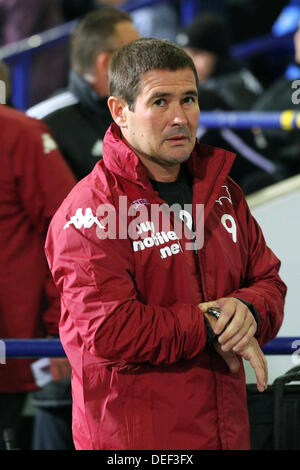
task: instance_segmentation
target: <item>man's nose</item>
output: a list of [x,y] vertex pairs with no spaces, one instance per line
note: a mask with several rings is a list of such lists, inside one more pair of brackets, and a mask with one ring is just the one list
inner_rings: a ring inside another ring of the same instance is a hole
[[172,109],[172,113],[171,118],[172,124],[176,125],[180,125],[188,123],[187,122],[187,117],[185,112],[181,104],[175,104]]

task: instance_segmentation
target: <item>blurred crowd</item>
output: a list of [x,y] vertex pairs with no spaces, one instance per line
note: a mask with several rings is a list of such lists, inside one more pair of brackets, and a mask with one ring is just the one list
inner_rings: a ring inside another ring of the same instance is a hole
[[[0,105],[0,141],[8,159],[1,158],[0,213],[0,243],[7,248],[0,253],[0,337],[58,337],[59,301],[49,278],[43,252],[43,242],[51,217],[74,184],[87,175],[102,156],[102,140],[112,120],[107,106],[109,60],[114,51],[128,42],[143,36],[165,38],[181,45],[193,58],[199,78],[199,110],[250,111],[268,111],[299,110],[298,101],[292,102],[292,83],[300,77],[300,33],[295,21],[286,32],[295,35],[289,45],[266,56],[261,54],[246,61],[236,60],[231,48],[240,42],[260,36],[272,34],[272,29],[287,7],[300,8],[299,1],[273,0],[272,7],[267,0],[203,0],[194,2],[195,16],[188,24],[183,24],[182,16],[185,0],[164,1],[138,8],[129,14],[125,11],[130,1],[112,0],[0,0],[0,48],[72,20],[78,20],[69,41],[36,52],[31,63],[29,82],[30,103],[26,113],[15,109],[13,101],[14,86],[9,65],[0,62],[0,78],[6,85],[6,105]],[[53,360],[47,365],[50,379],[45,385],[36,385],[29,361],[17,359],[0,366],[0,433],[11,426],[15,429],[18,447],[25,445],[18,431],[23,408],[29,391],[34,409],[34,419],[32,449],[72,449],[70,371],[66,359]],[[198,128],[201,142],[229,149],[238,155],[231,174],[247,195],[300,172],[300,139],[298,130],[265,129],[257,128],[240,130]],[[28,255],[38,259],[35,272],[28,279]],[[31,255],[23,248],[26,244],[36,253]],[[7,302],[7,295],[15,301]],[[23,220],[23,233],[19,228]],[[33,291],[34,298],[27,293]]]

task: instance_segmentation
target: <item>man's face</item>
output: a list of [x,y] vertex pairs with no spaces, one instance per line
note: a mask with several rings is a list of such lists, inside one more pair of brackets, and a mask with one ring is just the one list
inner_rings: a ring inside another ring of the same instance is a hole
[[192,69],[186,68],[175,71],[165,70],[153,70],[145,73],[141,80],[140,91],[136,99],[134,110],[130,111],[127,104],[124,109],[125,125],[121,127],[123,136],[145,164],[150,161],[163,166],[177,165],[188,159],[194,147],[199,120],[200,112],[198,104],[196,81]]

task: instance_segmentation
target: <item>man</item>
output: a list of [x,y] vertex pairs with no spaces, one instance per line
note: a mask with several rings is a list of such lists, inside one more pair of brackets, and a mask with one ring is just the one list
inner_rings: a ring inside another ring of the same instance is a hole
[[107,106],[108,86],[108,64],[113,52],[126,43],[139,37],[138,33],[133,25],[129,14],[113,8],[104,8],[89,13],[82,18],[76,26],[71,36],[71,70],[68,91],[59,94],[35,106],[27,111],[27,115],[44,120],[50,128],[64,157],[77,178],[80,179],[88,174],[102,155],[102,141],[105,133],[111,122],[111,116]]
[[[51,335],[58,335],[58,324],[60,313],[59,295],[53,282],[46,260],[43,247],[49,222],[58,207],[75,183],[73,175],[62,158],[46,125],[4,105],[0,105],[0,139],[1,145],[0,202],[0,338],[39,338]],[[37,388],[30,366],[32,359],[7,359],[6,364],[0,364],[0,448],[3,448],[3,431],[7,428],[17,429],[21,417],[21,413],[27,393]],[[65,367],[66,359],[52,359],[52,372],[60,379],[60,368]]]
[[197,93],[197,75],[191,58],[179,47],[169,42],[156,39],[140,39],[125,46],[113,56],[110,66],[110,96],[108,102],[114,121],[105,137],[103,158],[89,175],[76,186],[53,219],[46,243],[46,252],[51,271],[62,296],[61,339],[73,370],[73,435],[76,449],[249,449],[249,428],[246,401],[245,380],[241,358],[249,360],[256,373],[259,391],[264,391],[267,381],[267,370],[264,356],[259,346],[275,336],[282,322],[285,287],[278,275],[280,262],[265,244],[261,231],[249,212],[241,190],[227,175],[234,159],[233,153],[199,144],[196,140],[199,112]]

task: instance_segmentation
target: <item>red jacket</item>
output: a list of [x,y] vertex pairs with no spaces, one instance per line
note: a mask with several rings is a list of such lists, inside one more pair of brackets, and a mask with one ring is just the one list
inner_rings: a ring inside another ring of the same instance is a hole
[[[197,255],[186,249],[185,239],[178,241],[172,230],[162,233],[162,226],[155,222],[154,239],[151,233],[151,204],[160,204],[162,200],[154,190],[139,159],[120,138],[118,128],[113,124],[104,139],[104,156],[91,173],[75,187],[55,215],[50,226],[46,246],[47,258],[56,283],[62,294],[61,340],[73,369],[73,435],[77,449],[244,449],[249,447],[249,428],[246,401],[245,379],[242,364],[238,373],[230,374],[224,361],[213,348],[207,347],[207,330],[198,303],[226,296],[236,296],[253,303],[260,315],[258,337],[262,345],[275,336],[282,322],[285,287],[278,275],[280,263],[265,243],[260,229],[250,214],[241,189],[227,176],[234,159],[233,155],[223,150],[197,144],[187,164],[194,177],[194,204],[205,203],[205,241]],[[126,237],[101,239],[110,217],[101,213],[104,203],[116,206],[117,222],[116,233],[123,233],[124,215],[128,206],[144,208],[139,226],[147,236],[143,242]],[[119,195],[129,198],[119,218]],[[236,224],[236,240],[229,222],[233,218]]]
[[[49,334],[57,334],[60,311],[59,294],[52,279],[47,263],[44,251],[44,244],[49,222],[59,205],[75,183],[74,178],[61,156],[49,134],[48,128],[41,122],[28,117],[16,110],[0,105],[0,140],[1,144],[0,167],[0,338],[39,338]],[[5,366],[0,364],[0,392],[23,392],[36,389],[29,365],[32,360],[18,359],[7,359]]]

